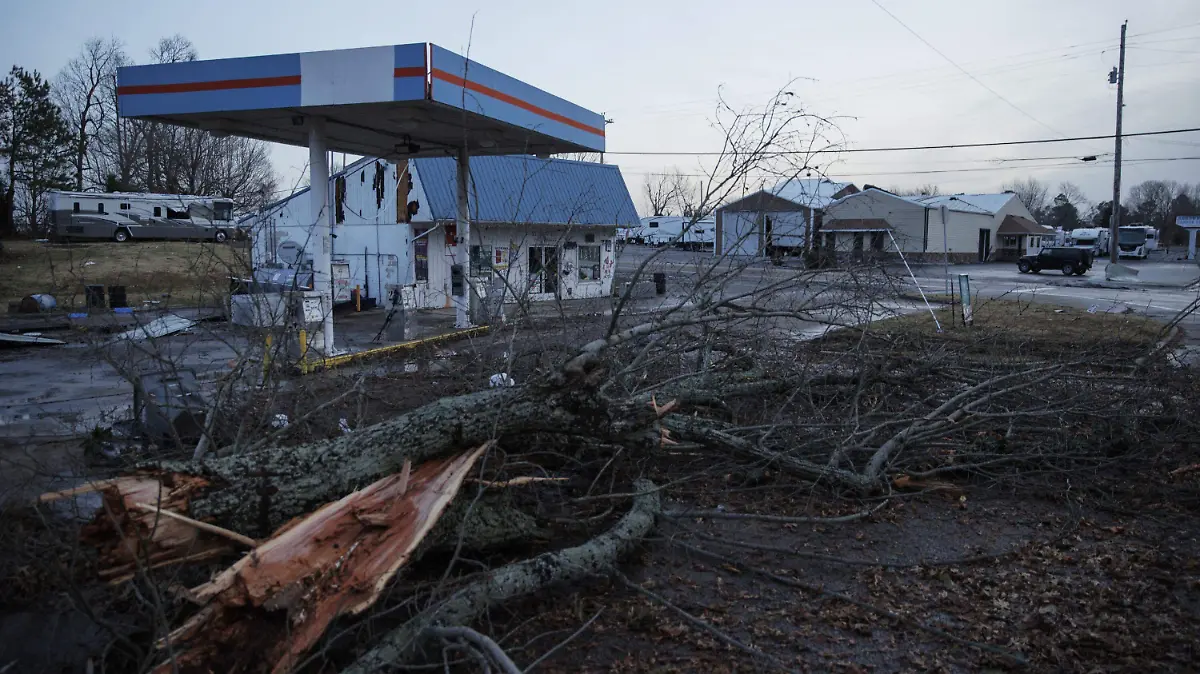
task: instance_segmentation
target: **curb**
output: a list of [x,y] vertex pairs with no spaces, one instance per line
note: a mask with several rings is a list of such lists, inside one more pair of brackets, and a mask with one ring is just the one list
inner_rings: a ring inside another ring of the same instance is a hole
[[483,335],[489,331],[490,326],[484,325],[443,334],[399,343],[347,354],[314,360],[310,362],[301,361],[298,371],[302,375],[336,367],[336,366],[402,351],[409,351],[421,346],[430,345],[453,340]]

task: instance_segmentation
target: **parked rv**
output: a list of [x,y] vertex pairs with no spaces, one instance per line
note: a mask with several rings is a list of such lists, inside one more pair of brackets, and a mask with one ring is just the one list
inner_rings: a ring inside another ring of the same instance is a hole
[[140,193],[108,193],[51,191],[46,194],[46,204],[55,237],[61,240],[110,240],[120,242],[139,240],[200,240],[224,242],[238,234],[233,215],[233,203],[225,199],[201,196]]
[[627,242],[658,246],[669,245],[690,250],[711,250],[715,240],[715,218],[707,218],[693,222],[693,218],[678,216],[654,216],[642,218],[639,227],[630,229],[627,235]]
[[1107,256],[1109,248],[1109,230],[1105,228],[1078,228],[1068,232],[1066,244],[1071,247],[1084,249],[1090,251],[1093,256]]
[[1140,259],[1148,258],[1150,252],[1158,248],[1158,229],[1142,225],[1132,225],[1119,227],[1118,244],[1120,257],[1130,257]]

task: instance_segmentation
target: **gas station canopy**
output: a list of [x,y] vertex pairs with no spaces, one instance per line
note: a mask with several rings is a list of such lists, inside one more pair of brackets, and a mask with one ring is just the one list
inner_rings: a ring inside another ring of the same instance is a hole
[[118,100],[120,115],[299,146],[309,146],[308,116],[323,119],[328,150],[395,159],[453,154],[465,148],[469,154],[545,154],[571,152],[603,152],[605,145],[603,116],[428,42],[390,46],[124,67],[118,72]]

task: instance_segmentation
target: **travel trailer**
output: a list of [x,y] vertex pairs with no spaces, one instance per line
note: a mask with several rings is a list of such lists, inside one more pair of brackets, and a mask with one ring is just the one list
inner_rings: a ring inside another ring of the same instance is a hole
[[625,238],[630,242],[658,246],[668,245],[689,250],[712,250],[715,239],[715,218],[711,217],[695,221],[691,218],[679,216],[653,216],[642,218],[639,226],[629,230]]
[[1105,228],[1077,228],[1067,233],[1066,244],[1071,247],[1087,249],[1095,256],[1104,256],[1108,254],[1109,248],[1109,230]]

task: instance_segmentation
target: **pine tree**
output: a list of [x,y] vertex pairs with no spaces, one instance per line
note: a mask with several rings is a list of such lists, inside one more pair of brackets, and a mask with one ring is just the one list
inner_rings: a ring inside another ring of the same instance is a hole
[[42,217],[44,212],[43,197],[48,190],[70,185],[70,135],[60,110],[51,99],[49,83],[37,73],[14,66],[0,91],[3,100],[0,105],[0,154],[7,162],[7,191],[5,200],[9,210],[9,217],[5,225],[8,232],[14,231],[18,212],[34,231],[45,228]]
[[14,228],[12,223],[13,184],[12,179],[14,166],[11,161],[10,154],[7,150],[10,145],[10,140],[12,124],[13,90],[12,83],[9,78],[0,80],[0,158],[3,162],[4,173],[7,178],[0,178],[0,235],[12,232]]

